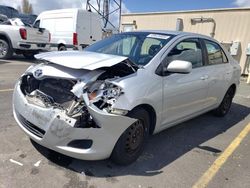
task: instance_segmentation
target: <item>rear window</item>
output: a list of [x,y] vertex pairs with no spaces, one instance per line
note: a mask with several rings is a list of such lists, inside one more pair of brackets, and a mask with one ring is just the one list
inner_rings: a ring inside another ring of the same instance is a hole
[[35,22],[33,26],[35,28],[39,28],[40,26],[40,20],[39,20],[35,21]]

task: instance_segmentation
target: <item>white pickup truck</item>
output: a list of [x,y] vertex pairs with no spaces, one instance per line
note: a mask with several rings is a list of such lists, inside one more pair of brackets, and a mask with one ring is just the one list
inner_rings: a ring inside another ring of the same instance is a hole
[[0,59],[8,59],[12,57],[13,53],[19,54],[23,54],[26,58],[33,58],[35,54],[39,53],[41,51],[48,51],[50,46],[49,41],[50,43],[50,35],[49,31],[41,28],[34,28],[28,25],[26,25],[19,19],[9,19],[0,23]]

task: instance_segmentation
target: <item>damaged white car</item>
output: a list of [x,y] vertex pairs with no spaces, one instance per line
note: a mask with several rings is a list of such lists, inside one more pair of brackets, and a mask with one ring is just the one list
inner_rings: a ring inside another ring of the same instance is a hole
[[14,116],[18,124],[31,139],[43,146],[72,157],[87,160],[99,160],[111,157],[113,161],[119,164],[129,164],[136,160],[142,152],[145,141],[150,134],[154,134],[162,130],[209,111],[214,110],[215,115],[222,116],[226,115],[229,110],[240,79],[240,66],[217,41],[205,36],[180,32],[147,31],[143,32],[131,32],[118,34],[92,45],[82,52],[54,52],[41,54],[36,56],[40,64],[29,67],[17,83],[14,91],[13,102],[13,108]]

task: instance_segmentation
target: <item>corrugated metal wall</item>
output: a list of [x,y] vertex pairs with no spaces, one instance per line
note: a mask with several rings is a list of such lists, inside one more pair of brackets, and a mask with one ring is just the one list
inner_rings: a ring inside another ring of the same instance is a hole
[[154,13],[136,14],[130,14],[122,15],[122,25],[127,24],[131,24],[136,20],[136,29],[139,30],[157,29],[164,30],[175,30],[177,18],[183,19],[184,27],[184,31],[198,33],[208,35],[212,32],[213,23],[200,23],[193,25],[191,23],[191,18],[201,18],[199,17],[208,18],[213,18],[216,23],[215,37],[214,38],[223,43],[230,43],[233,41],[241,41],[241,48],[239,51],[239,56],[234,58],[239,61],[242,68],[242,72],[245,71],[246,58],[246,54],[247,44],[250,43],[250,8],[244,8],[240,9],[226,9],[197,11],[177,12]]

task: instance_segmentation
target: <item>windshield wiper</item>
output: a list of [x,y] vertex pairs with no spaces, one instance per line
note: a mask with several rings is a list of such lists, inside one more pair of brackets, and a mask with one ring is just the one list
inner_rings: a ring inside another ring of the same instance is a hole
[[145,68],[141,65],[139,65],[135,63],[129,58],[128,57],[127,61],[130,65],[131,66],[133,67],[130,67],[134,69],[135,68],[137,69],[135,71],[139,69]]

